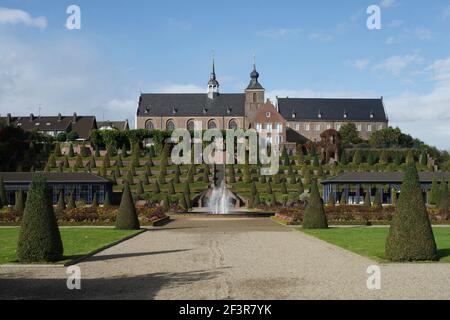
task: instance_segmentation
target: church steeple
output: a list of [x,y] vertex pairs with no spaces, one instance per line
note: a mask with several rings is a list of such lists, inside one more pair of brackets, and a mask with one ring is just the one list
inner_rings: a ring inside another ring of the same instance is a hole
[[212,72],[210,76],[210,79],[208,83],[208,98],[213,99],[219,94],[219,87],[220,85],[218,81],[217,80],[215,66],[215,58],[213,54],[212,65]]
[[258,80],[259,80],[259,76],[260,76],[256,68],[256,61],[254,56],[253,66],[253,70],[250,75],[251,80],[249,85],[247,88],[247,90],[264,90],[264,89]]

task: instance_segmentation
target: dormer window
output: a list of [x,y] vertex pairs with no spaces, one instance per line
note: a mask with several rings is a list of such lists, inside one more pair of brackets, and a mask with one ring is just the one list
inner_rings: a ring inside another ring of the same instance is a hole
[[320,119],[322,119],[322,114],[319,110],[318,117]]
[[203,108],[203,114],[207,114],[208,111],[207,108]]
[[370,117],[370,119],[374,119],[374,114],[375,113],[371,112]]
[[293,113],[292,116],[293,119],[297,118],[296,117],[296,113]]
[[173,109],[172,113],[175,114],[177,113],[177,110],[174,106]]
[[269,112],[266,113],[266,118],[271,118],[271,113]]
[[51,123],[46,123],[47,126],[51,126]]
[[145,112],[146,114],[150,113],[151,108],[148,106],[147,108],[146,106]]
[[231,114],[231,110],[232,111],[231,107],[227,107],[227,114]]
[[348,115],[346,111],[344,114],[344,119],[347,119],[348,117]]

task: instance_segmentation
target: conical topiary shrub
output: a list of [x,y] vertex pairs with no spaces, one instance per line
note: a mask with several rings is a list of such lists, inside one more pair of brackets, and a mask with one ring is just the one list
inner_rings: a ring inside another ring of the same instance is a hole
[[450,205],[450,198],[449,189],[447,183],[444,181],[446,180],[442,180],[440,188],[439,205],[439,209],[442,211],[446,211],[449,209]]
[[51,197],[45,179],[40,175],[34,175],[28,194],[21,228],[17,248],[17,256],[20,262],[26,263],[45,262],[55,262],[61,260],[63,253],[63,246],[55,215],[51,201]]
[[98,204],[98,199],[97,192],[94,192],[92,203],[92,208],[98,208],[99,202]]
[[23,190],[19,190],[17,193],[16,201],[14,209],[18,214],[22,216],[24,212],[25,206],[25,196]]
[[377,192],[375,196],[373,204],[373,208],[376,210],[382,210],[383,207],[382,202],[382,195],[380,190],[377,190]]
[[321,199],[317,183],[314,179],[311,186],[311,191],[307,206],[304,214],[303,227],[305,229],[328,229],[328,224],[327,219],[323,205],[322,199]]
[[112,205],[110,197],[110,192],[106,192],[105,195],[103,206],[105,208],[110,208]]
[[336,202],[334,192],[332,192],[329,197],[327,204],[328,207],[334,207],[336,206]]
[[57,210],[60,211],[64,211],[66,209],[66,205],[64,196],[64,192],[62,191],[60,191],[57,205]]
[[123,230],[140,230],[140,225],[135,206],[130,189],[129,183],[125,183],[124,189],[123,191],[122,198],[118,212],[116,223],[116,229]]
[[408,261],[433,261],[438,260],[436,244],[430,221],[423,198],[422,191],[417,170],[414,164],[409,166],[406,170],[401,193],[397,203],[397,207],[391,225],[389,236],[387,240],[385,255],[387,259],[397,262]]
[[72,210],[72,209],[76,209],[76,204],[75,199],[74,192],[72,191],[69,196],[69,200],[68,202],[67,209]]

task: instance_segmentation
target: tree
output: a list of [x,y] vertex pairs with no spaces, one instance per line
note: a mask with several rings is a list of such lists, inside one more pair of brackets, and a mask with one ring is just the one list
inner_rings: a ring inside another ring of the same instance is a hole
[[236,179],[234,166],[232,165],[231,164],[228,168],[229,183],[232,184],[236,183]]
[[63,245],[52,204],[51,197],[46,181],[42,175],[36,174],[33,177],[29,190],[20,232],[17,249],[17,256],[20,262],[24,263],[47,262],[55,262],[61,260],[63,253]]
[[92,203],[92,208],[98,208],[99,202],[98,204],[98,199],[97,192],[94,192]]
[[67,134],[67,139],[68,141],[72,141],[72,142],[77,140],[78,138],[79,140],[79,134],[77,132],[73,131],[72,131]]
[[73,145],[71,142],[69,146],[69,150],[68,154],[69,158],[73,158],[75,154]]
[[428,156],[426,151],[424,150],[421,154],[420,159],[420,163],[422,167],[423,165],[425,168],[428,164]]
[[161,206],[166,212],[170,210],[170,202],[168,194],[164,194],[162,199],[162,203]]
[[356,150],[353,156],[353,164],[356,165],[360,165],[362,162],[362,155],[360,150]]
[[66,208],[65,198],[64,195],[64,191],[61,190],[59,194],[57,206],[57,210],[60,211],[64,211]]
[[67,134],[64,132],[62,132],[58,134],[56,138],[57,141],[60,142],[66,142],[67,140]]
[[387,152],[388,151],[383,150],[380,155],[379,163],[383,165],[387,165],[389,162],[389,156]]
[[83,159],[81,155],[82,154],[78,154],[76,158],[75,167],[77,168],[81,168],[79,169],[83,168],[84,164],[83,163]]
[[75,199],[74,192],[72,191],[69,196],[69,199],[67,207],[69,210],[76,209],[76,204]]
[[412,151],[409,151],[407,154],[406,160],[406,164],[409,165],[411,165],[415,164],[415,159],[413,154]]
[[140,225],[135,206],[130,189],[130,187],[126,182],[125,184],[120,205],[118,212],[116,223],[116,229],[123,230],[140,230]]
[[402,191],[398,200],[396,211],[392,221],[388,238],[386,244],[386,250],[385,255],[387,259],[395,262],[410,261],[434,261],[438,260],[438,256],[436,244],[430,221],[425,205],[422,194],[422,190],[417,170],[415,165],[409,165],[406,170],[402,187]]
[[169,195],[174,195],[176,194],[175,187],[173,182],[170,182],[169,185],[168,191]]
[[342,151],[341,157],[340,160],[340,164],[345,166],[346,165],[348,164],[347,155],[345,151]]
[[283,166],[290,166],[290,160],[289,155],[286,149],[287,148],[283,148],[282,155],[283,162]]
[[103,206],[105,208],[110,208],[112,205],[110,197],[110,192],[106,192],[105,195]]
[[446,212],[450,206],[450,198],[449,189],[445,180],[443,179],[442,179],[440,188],[439,205],[439,209],[444,211]]
[[288,194],[288,190],[285,182],[284,181],[281,185],[281,192],[283,195],[287,195]]
[[304,187],[301,177],[299,180],[298,178],[297,189],[297,190],[301,196],[305,191]]
[[323,205],[323,202],[320,196],[318,185],[316,180],[314,180],[311,187],[311,191],[307,206],[304,214],[303,227],[305,229],[328,229],[328,224],[327,219]]
[[203,172],[203,183],[209,184],[207,183],[211,182],[209,180],[209,166],[207,165],[205,165]]
[[429,200],[430,204],[435,205],[437,205],[439,202],[440,194],[440,190],[438,182],[437,182],[436,178],[433,178],[433,180],[431,190],[429,196]]
[[380,190],[378,189],[375,196],[373,204],[373,208],[377,210],[382,210],[382,195]]
[[329,197],[328,201],[327,206],[334,208],[336,206],[336,202],[334,192],[332,192]]
[[141,180],[138,180],[137,187],[136,195],[137,193],[137,195],[141,195],[145,193],[143,185]]
[[363,206],[367,208],[368,209],[372,208],[371,207],[371,192],[370,188],[368,188],[365,195],[364,202]]
[[246,164],[243,169],[243,182],[248,184],[252,182],[252,179],[249,166],[250,165]]
[[103,166],[106,168],[110,168],[111,166],[110,157],[108,153],[107,152],[103,160]]
[[341,195],[340,202],[339,204],[342,205],[346,205],[348,204],[347,193],[344,189]]
[[153,186],[153,192],[156,196],[157,195],[161,193],[160,186],[157,180],[156,180]]
[[0,209],[9,204],[8,201],[6,194],[5,186],[4,185],[4,181],[2,177],[0,177]]
[[266,193],[270,195],[273,194],[272,184],[269,182],[268,184],[267,182],[266,189]]
[[57,143],[56,142],[55,147],[54,153],[56,157],[61,157],[62,155],[61,148],[59,143]]
[[22,216],[24,212],[25,206],[25,196],[23,190],[19,190],[17,193],[16,201],[15,206],[14,208],[17,213]]
[[175,169],[175,176],[173,180],[173,183],[176,184],[180,184],[181,181],[180,180],[181,170],[179,165],[177,165]]
[[361,142],[357,128],[355,124],[353,123],[350,123],[343,125],[339,131],[342,141],[343,144],[357,144]]

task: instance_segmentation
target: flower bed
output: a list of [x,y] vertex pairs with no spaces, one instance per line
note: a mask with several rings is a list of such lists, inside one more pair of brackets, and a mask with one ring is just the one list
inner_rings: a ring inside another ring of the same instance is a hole
[[[329,223],[335,225],[381,225],[390,224],[391,221],[395,212],[395,207],[391,206],[385,207],[381,210],[373,209],[368,209],[363,206],[346,205],[344,206],[337,206],[333,208],[329,207],[325,207],[325,210]],[[299,207],[297,208],[280,208],[275,216],[279,220],[287,224],[301,224],[303,220],[304,209]],[[450,224],[450,213],[435,209],[428,209],[429,216],[433,224]]]
[[[117,207],[105,208],[81,207],[81,208],[59,211],[55,209],[55,212],[59,225],[92,225],[111,226],[115,224],[118,209]],[[137,208],[136,210],[140,221],[142,225],[152,225],[157,221],[161,220],[167,217],[166,210],[160,207],[153,207],[151,208]],[[21,215],[11,208],[5,208],[0,213],[0,225],[20,225],[21,221]]]

